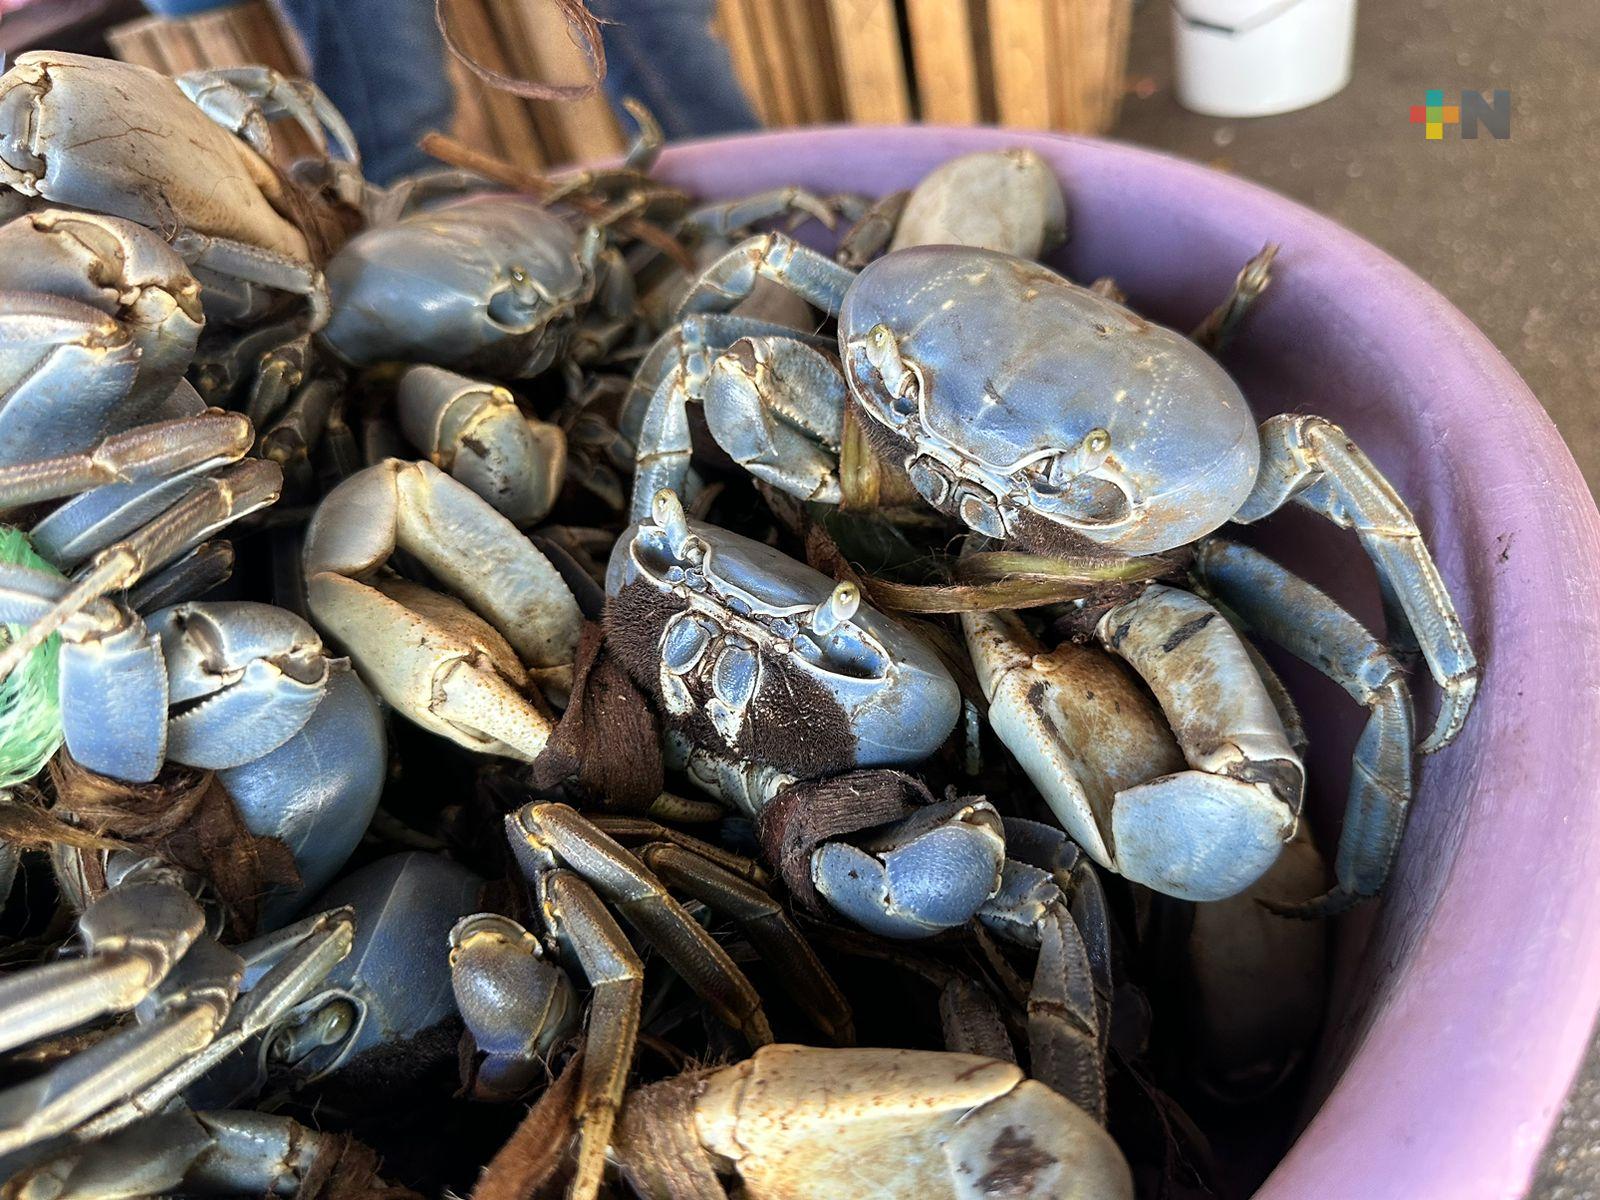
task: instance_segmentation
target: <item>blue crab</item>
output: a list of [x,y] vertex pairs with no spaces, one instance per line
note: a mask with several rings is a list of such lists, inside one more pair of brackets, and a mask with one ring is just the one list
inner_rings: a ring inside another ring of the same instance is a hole
[[[1390,485],[1341,429],[1314,415],[1274,415],[1258,427],[1238,386],[1195,342],[1143,320],[1099,290],[1077,286],[1040,264],[984,247],[919,246],[888,253],[856,273],[776,232],[748,239],[705,272],[680,305],[680,317],[718,329],[698,377],[712,433],[733,428],[733,455],[768,483],[803,499],[837,502],[841,432],[849,419],[927,504],[983,535],[1036,552],[1108,563],[1200,545],[1201,575],[1228,602],[1253,587],[1273,596],[1273,612],[1254,605],[1249,622],[1344,683],[1374,713],[1357,754],[1334,891],[1307,910],[1329,911],[1380,890],[1403,827],[1411,788],[1409,691],[1393,659],[1330,600],[1268,564],[1202,541],[1228,522],[1255,523],[1293,501],[1356,533],[1375,564],[1395,637],[1418,645],[1442,696],[1423,754],[1443,749],[1461,730],[1477,688],[1478,663],[1416,521]],[[1129,661],[1155,691],[1189,768],[1185,773],[1153,734],[1117,786],[1164,779],[1168,794],[1147,790],[1121,810],[1121,832],[1105,799],[1057,805],[1057,813],[1098,861],[1175,895],[1212,899],[1239,893],[1269,868],[1298,819],[1304,776],[1246,651],[1209,602],[1195,595],[1157,586],[1118,605],[1094,630],[1106,647]],[[685,483],[690,459],[684,408],[695,388],[662,384],[654,393],[641,438],[635,514],[648,490]],[[748,327],[729,313],[763,279],[783,284],[837,322],[836,358],[814,337]],[[1019,711],[996,720],[997,729],[1048,796],[1074,789],[1040,721]],[[1024,695],[1031,650],[1004,645],[1009,627],[968,631],[991,697],[1002,683]],[[1185,669],[1163,646],[1201,632]],[[1263,280],[1241,276],[1238,295],[1258,293]],[[1081,716],[1093,724],[1100,705],[1089,702]]]
[[[191,881],[152,859],[132,859],[78,919],[83,955],[15,972],[0,985],[0,1044],[9,1049],[132,1010],[135,1021],[106,1033],[40,1075],[0,1093],[0,1167],[8,1176],[25,1166],[48,1175],[50,1168],[34,1165],[42,1153],[119,1134],[182,1100],[196,1107],[226,1106],[253,1099],[270,1080],[301,1085],[344,1071],[360,1072],[369,1054],[409,1042],[454,1018],[445,948],[451,925],[475,907],[482,881],[469,870],[432,855],[409,852],[376,861],[344,878],[316,900],[319,913],[235,947],[224,947],[207,930],[207,915],[189,894]],[[270,1141],[242,1156],[262,1167],[272,1160]]]
[[[677,495],[666,489],[656,495],[651,516],[618,539],[607,573],[606,644],[658,708],[693,778],[755,818],[798,782],[841,772],[912,765],[929,757],[953,731],[961,711],[960,694],[948,672],[923,640],[866,605],[854,584],[835,582],[772,548],[722,529],[688,520]],[[946,802],[921,809],[862,847],[832,841],[815,851],[810,868],[817,891],[853,919],[890,936],[922,936],[966,921],[997,888],[1004,849],[998,815],[985,801]]]

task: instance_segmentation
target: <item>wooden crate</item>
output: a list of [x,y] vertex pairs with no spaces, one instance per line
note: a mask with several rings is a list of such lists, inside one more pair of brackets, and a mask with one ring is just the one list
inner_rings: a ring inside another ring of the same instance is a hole
[[1132,0],[718,0],[717,31],[727,45],[737,75],[765,125],[786,126],[831,122],[896,123],[911,120],[958,125],[991,122],[1009,126],[1100,133],[1114,124],[1123,93]]
[[[602,93],[569,103],[523,99],[488,85],[448,53],[445,62],[457,100],[451,136],[470,147],[531,171],[573,162],[614,156],[624,150],[627,140]],[[107,31],[107,41],[118,58],[172,74],[203,68],[262,62],[288,75],[306,75],[306,63],[297,40],[268,0],[253,0],[182,19],[142,18]],[[448,7],[452,35],[465,52],[489,69],[508,76],[550,83],[572,83],[586,79],[587,64],[549,0],[452,0]]]
[[[776,127],[838,122],[979,124],[1102,133],[1114,123],[1123,93],[1131,0],[718,0],[716,30],[727,46],[736,73],[763,123]],[[602,94],[567,103],[524,100],[488,85],[451,56],[446,59],[457,99],[453,136],[470,147],[530,171],[618,154],[627,139]],[[304,54],[268,0],[252,0],[184,19],[144,18],[107,32],[116,56],[174,74],[202,67],[262,62],[288,74],[305,74]],[[549,83],[570,83],[586,78],[586,64],[550,0],[452,0],[448,7],[453,37],[477,62],[500,74]]]

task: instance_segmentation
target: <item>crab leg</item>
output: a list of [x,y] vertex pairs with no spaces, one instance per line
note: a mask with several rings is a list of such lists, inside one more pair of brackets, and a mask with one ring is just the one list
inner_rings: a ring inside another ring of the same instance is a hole
[[624,406],[621,431],[636,443],[637,459],[633,501],[633,519],[642,520],[649,516],[651,498],[663,487],[682,494],[690,474],[691,442],[687,403],[704,400],[714,361],[740,337],[774,336],[806,340],[818,348],[827,346],[827,340],[801,335],[783,325],[734,313],[710,312],[685,316],[680,324],[659,337],[637,370]]
[[1136,598],[1105,613],[1095,629],[1100,642],[1135,668],[1154,694],[1191,768],[1120,792],[1111,819],[1118,866],[1129,878],[1185,899],[1220,899],[1245,889],[1270,867],[1294,828],[1303,795],[1304,773],[1272,701],[1239,636],[1212,606],[1194,594],[1153,584]]
[[350,953],[355,934],[355,912],[348,907],[325,912],[241,947],[243,996],[234,1004],[221,1031],[205,1047],[152,1084],[83,1126],[80,1132],[89,1138],[106,1135],[158,1112],[192,1084],[246,1044],[282,1020],[295,1007],[310,996],[333,969]]
[[355,135],[344,118],[319,88],[305,80],[286,78],[270,68],[257,65],[210,68],[175,76],[176,85],[215,122],[248,142],[263,158],[273,157],[269,121],[290,118],[305,132],[320,157],[329,154],[329,134],[338,156],[359,167],[360,158]]
[[13,508],[67,496],[103,485],[136,483],[203,471],[238,459],[248,451],[253,432],[249,422],[242,415],[214,410],[197,417],[158,422],[111,435],[83,452],[0,467],[0,509]]
[[207,293],[217,291],[229,297],[236,306],[246,308],[243,285],[255,285],[303,297],[307,304],[306,330],[314,333],[326,325],[331,314],[331,303],[326,279],[321,271],[291,255],[231,238],[206,235],[191,228],[178,231],[171,244],[201,279]]
[[0,1156],[12,1154],[46,1139],[66,1133],[108,1107],[143,1088],[207,1047],[226,1019],[238,987],[242,964],[237,956],[205,935],[198,939],[146,1001],[139,1025],[116,1032],[31,1080],[0,1093]]
[[589,1033],[586,1039],[577,1120],[577,1167],[568,1192],[569,1200],[591,1200],[598,1193],[616,1115],[621,1106],[638,1036],[643,988],[643,966],[621,929],[583,879],[572,871],[556,869],[539,876],[538,891],[544,919],[565,952],[578,961],[591,985]]
[[1325,674],[1371,712],[1355,749],[1343,828],[1335,866],[1335,890],[1304,904],[1295,914],[1309,916],[1333,913],[1381,891],[1404,831],[1412,790],[1412,705],[1402,668],[1375,638],[1328,596],[1253,549],[1210,538],[1197,548],[1195,568],[1209,589],[1258,632]]
[[1478,664],[1449,593],[1411,512],[1381,473],[1340,428],[1320,417],[1283,414],[1268,419],[1261,427],[1262,467],[1254,489],[1233,519],[1243,523],[1258,521],[1292,500],[1356,532],[1385,585],[1385,594],[1402,608],[1433,677],[1441,690],[1441,705],[1432,730],[1419,749],[1424,755],[1444,748],[1459,734],[1474,700],[1479,680]]
[[1107,1111],[1103,1061],[1105,1038],[1096,974],[1087,947],[1061,890],[1046,871],[1013,859],[1005,862],[1000,890],[979,912],[979,920],[1002,936],[1039,951],[1026,1008],[1033,1077],[1045,1082],[1103,1124]]
[[[309,1129],[286,1117],[251,1111],[177,1111],[152,1117],[110,1137],[67,1150],[11,1179],[17,1197],[49,1196],[54,1200],[103,1200],[177,1194],[208,1195],[291,1196],[310,1179],[326,1179],[344,1149],[344,1139]],[[398,1195],[377,1182],[379,1194]]]
[[534,803],[506,819],[512,847],[525,875],[534,880],[557,863],[578,873],[584,881],[616,906],[710,1007],[713,1014],[758,1047],[773,1038],[755,988],[718,943],[672,898],[659,878],[635,856],[565,805]]
[[837,316],[845,294],[856,278],[853,271],[779,233],[766,233],[744,240],[704,271],[678,307],[680,317],[693,313],[728,312],[751,294],[760,279],[769,279],[783,285],[816,308]]
[[162,879],[131,880],[105,893],[85,910],[77,923],[86,955],[11,974],[0,982],[0,1052],[71,1029],[109,1013],[128,1011],[160,983],[204,930],[204,913],[182,888]]
[[723,203],[703,206],[692,211],[687,218],[687,223],[713,236],[728,237],[759,222],[791,214],[799,221],[810,217],[831,230],[841,215],[847,216],[864,211],[864,203],[855,197],[847,195],[823,197],[801,187],[790,186],[769,190]]
[[[1009,816],[1004,822],[1008,860],[1043,872],[1066,899],[1067,907],[1087,954],[1096,994],[1101,1058],[1106,1052],[1114,987],[1109,906],[1101,881],[1088,856],[1060,829],[1048,824]],[[1032,925],[1031,915],[1035,910],[1026,905],[1005,910],[1013,922],[1020,913]],[[988,905],[978,916],[995,927],[990,919],[1002,910]],[[1037,938],[1030,934],[1012,938],[1031,944]],[[1046,900],[1054,899],[1051,892],[1036,893]]]
[[1190,335],[1191,340],[1214,355],[1220,354],[1231,341],[1241,322],[1270,284],[1272,264],[1280,248],[1277,243],[1270,243],[1242,267],[1226,299],[1205,318]]
[[283,473],[276,465],[247,459],[217,476],[204,479],[200,485],[126,539],[96,554],[51,610],[33,623],[18,639],[0,652],[0,680],[6,677],[28,655],[85,605],[113,591],[129,588],[150,572],[166,565],[233,520],[273,503],[277,499]]
[[711,861],[681,847],[665,842],[648,845],[639,850],[639,858],[666,882],[735,921],[765,961],[785,984],[792,998],[836,1045],[853,1044],[851,1007],[811,947],[779,903],[771,895]]

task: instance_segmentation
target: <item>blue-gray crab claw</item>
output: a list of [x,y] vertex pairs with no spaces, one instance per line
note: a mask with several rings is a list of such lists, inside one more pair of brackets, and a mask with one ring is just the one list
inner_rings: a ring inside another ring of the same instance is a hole
[[0,304],[0,463],[12,463],[85,451],[119,427],[127,400],[136,383],[140,350],[125,328],[105,313],[76,301],[44,293],[15,292],[5,294]]
[[251,602],[210,602],[180,604],[151,614],[147,624],[160,640],[169,678],[168,758],[191,766],[218,769],[241,766],[281,746],[307,723],[326,691],[330,665],[319,638],[307,622],[287,610]]
[[1156,696],[1152,702],[1123,665],[1096,649],[1067,642],[1047,653],[1012,614],[963,614],[963,624],[978,680],[990,702],[989,722],[1072,838],[1099,864],[1163,893],[1191,900],[1217,900],[1244,891],[1272,865],[1295,826],[1303,788],[1303,770],[1242,640],[1205,600],[1174,589],[1155,586],[1113,611],[1098,626],[1104,648],[1128,663]]
[[[118,411],[121,429],[150,421],[154,409],[173,389],[190,363],[204,322],[197,279],[160,233],[133,222],[101,213],[46,209],[24,214],[0,227],[0,287],[8,291],[47,293],[93,307],[119,322],[137,349],[137,379],[129,404]],[[72,403],[66,391],[56,398],[58,403]]]
[[987,801],[955,801],[932,804],[859,844],[829,842],[815,850],[811,862],[812,880],[818,892],[838,911],[873,934],[900,939],[922,938],[965,924],[999,888],[1006,854],[1002,819]]
[[[64,739],[73,758],[92,771],[136,782],[149,782],[159,774],[167,749],[167,674],[159,643],[135,614],[110,599],[96,599],[69,618],[63,628],[57,679]],[[69,584],[57,574],[18,565],[0,566],[0,620],[24,624],[36,621],[61,599]]]

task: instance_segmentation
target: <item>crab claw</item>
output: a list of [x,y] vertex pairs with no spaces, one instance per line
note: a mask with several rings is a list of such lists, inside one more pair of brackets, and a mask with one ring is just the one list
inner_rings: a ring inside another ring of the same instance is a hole
[[160,640],[169,678],[168,758],[207,770],[241,766],[279,747],[306,724],[326,692],[330,665],[315,630],[301,618],[286,610],[249,601],[178,604],[150,615],[147,624]]
[[567,442],[560,427],[524,416],[509,390],[425,364],[409,368],[399,383],[396,400],[400,425],[408,440],[439,466],[480,496],[519,527],[533,526],[546,516],[557,499],[566,479]]
[[117,320],[138,348],[134,411],[124,412],[125,428],[149,419],[151,405],[168,395],[190,364],[204,321],[200,301],[200,284],[160,232],[120,218],[99,213],[48,209],[22,215],[0,228],[0,287],[55,295],[94,307]]
[[[63,627],[58,679],[64,740],[72,756],[91,771],[136,782],[152,781],[160,771],[167,745],[167,677],[159,644],[135,614],[109,599],[98,599],[72,615]],[[14,565],[0,566],[0,620],[26,624],[54,608],[70,585],[55,573]]]
[[123,428],[125,402],[136,383],[140,349],[125,329],[113,318],[87,305],[57,296],[30,292],[0,293],[0,464],[85,451],[108,434]]
[[818,892],[837,910],[873,934],[900,939],[922,938],[966,923],[999,888],[1005,856],[1004,830],[999,815],[987,801],[947,801],[924,807],[859,845],[841,841],[827,842],[815,851],[811,860],[812,881]]
[[[1165,894],[1192,900],[1216,900],[1245,890],[1273,864],[1293,829],[1304,776],[1241,640],[1201,599],[1153,587],[1143,597],[1117,609],[1101,624],[1100,639],[1145,678],[1161,705],[1157,707],[1120,664],[1097,650],[1066,643],[1047,653],[1012,614],[963,614],[963,624],[979,682],[990,701],[990,723],[1066,829],[1097,863]],[[1190,703],[1186,687],[1199,671],[1226,675],[1228,705]]]
[[420,726],[473,750],[531,761],[542,751],[554,725],[526,694],[529,678],[509,644],[489,625],[453,598],[392,577],[369,584],[328,572],[312,576],[308,583],[310,607],[320,624],[347,648],[374,689],[396,709]]
[[[471,749],[532,761],[542,750],[553,726],[549,716],[529,695],[535,681],[561,696],[569,685],[581,620],[578,604],[556,570],[508,520],[477,495],[430,464],[387,460],[349,477],[322,502],[307,532],[304,555],[312,619],[344,645],[368,681],[389,703],[418,724]],[[439,592],[402,579],[384,566],[397,548],[417,557],[451,593]]]

